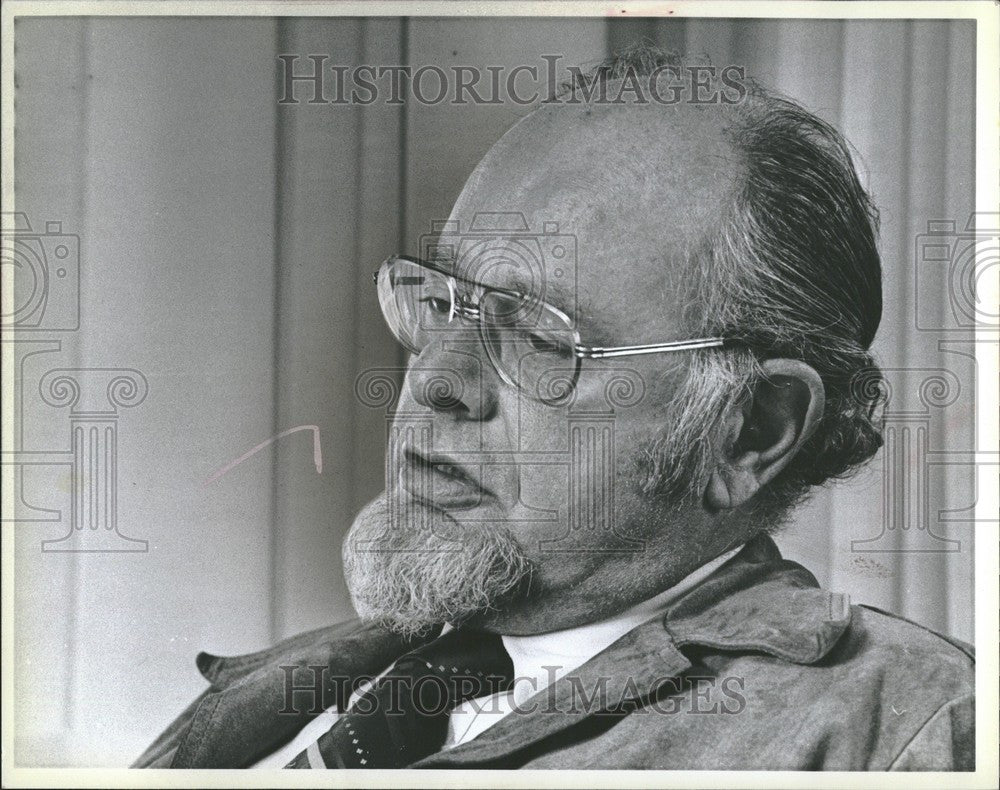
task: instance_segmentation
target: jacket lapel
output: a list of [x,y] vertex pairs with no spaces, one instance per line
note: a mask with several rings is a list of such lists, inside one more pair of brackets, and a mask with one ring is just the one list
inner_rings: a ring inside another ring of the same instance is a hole
[[762,534],[700,585],[672,605],[663,620],[664,629],[677,647],[693,645],[730,651],[761,651],[794,663],[811,664],[826,656],[852,621],[849,596],[820,589],[814,575],[797,563],[783,559],[773,541]]
[[436,633],[411,641],[377,627],[353,621],[301,635],[264,651],[230,658],[199,654],[197,661],[199,668],[212,685],[197,707],[169,765],[175,768],[198,768],[245,767],[277,749],[293,737],[310,720],[332,704],[342,708],[357,681],[376,675],[402,654],[435,637]]

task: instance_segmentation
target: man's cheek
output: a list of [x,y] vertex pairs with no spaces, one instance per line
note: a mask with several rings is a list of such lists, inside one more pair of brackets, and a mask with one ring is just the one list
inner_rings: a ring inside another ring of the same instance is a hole
[[542,520],[549,520],[557,514],[542,511],[564,511],[568,497],[569,469],[557,463],[547,464],[537,464],[529,463],[520,465],[518,469],[519,484],[519,506],[536,511],[535,517]]
[[516,491],[516,499],[508,511],[506,527],[514,534],[525,548],[533,554],[538,552],[539,548],[554,536],[565,534],[568,529],[567,505],[568,499],[568,483],[565,470],[553,465],[527,464],[517,469],[518,485]]
[[507,416],[507,441],[509,450],[519,453],[518,460],[523,460],[527,463],[544,463],[553,461],[552,453],[567,453],[569,448],[571,414],[568,409],[549,406],[529,400],[523,395],[512,403]]
[[520,498],[510,517],[510,529],[525,543],[530,541],[532,550],[550,554],[570,551],[575,552],[592,550],[598,552],[608,547],[616,538],[613,488],[614,484],[609,472],[601,473],[601,458],[593,456],[576,457],[575,463],[527,466],[520,468]]

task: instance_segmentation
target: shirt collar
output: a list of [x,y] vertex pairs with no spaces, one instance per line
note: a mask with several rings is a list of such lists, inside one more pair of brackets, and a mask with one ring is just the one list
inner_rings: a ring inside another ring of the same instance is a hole
[[502,641],[513,663],[515,677],[533,680],[532,686],[516,684],[515,691],[528,688],[539,689],[585,663],[629,632],[643,623],[663,615],[671,604],[694,588],[740,551],[743,546],[738,546],[701,566],[672,587],[609,618],[575,627],[547,633],[522,636],[503,636]]

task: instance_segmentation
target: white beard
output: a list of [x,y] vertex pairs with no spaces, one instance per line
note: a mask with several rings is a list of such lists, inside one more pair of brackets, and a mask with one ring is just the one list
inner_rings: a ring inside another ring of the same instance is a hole
[[[343,550],[345,577],[356,611],[361,618],[407,635],[419,633],[431,626],[447,622],[456,624],[495,609],[505,596],[511,594],[530,576],[531,566],[521,547],[507,530],[476,524],[460,524],[445,513],[409,499],[400,507],[426,510],[415,520],[434,527],[414,528],[392,523],[384,493],[359,512],[345,540]],[[412,523],[412,519],[397,517],[395,521]]]

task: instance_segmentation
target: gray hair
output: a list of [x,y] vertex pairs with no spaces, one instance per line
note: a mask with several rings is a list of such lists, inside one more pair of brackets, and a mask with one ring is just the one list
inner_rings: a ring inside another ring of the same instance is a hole
[[[753,509],[775,523],[814,486],[848,475],[881,447],[881,425],[873,413],[881,375],[869,352],[882,312],[881,267],[877,246],[878,212],[859,180],[846,142],[838,130],[797,104],[748,79],[745,101],[725,108],[725,132],[741,165],[735,199],[715,232],[691,256],[693,292],[686,321],[693,336],[721,335],[740,341],[735,348],[695,353],[672,405],[669,433],[651,442],[645,450],[646,493],[687,494],[711,462],[708,439],[726,411],[742,404],[762,378],[761,360],[782,357],[801,359],[818,371],[826,391],[826,407],[821,423],[790,464],[754,498]],[[682,64],[680,56],[641,45],[602,64],[588,78],[592,80],[621,79],[630,73],[645,78],[657,68]]]

